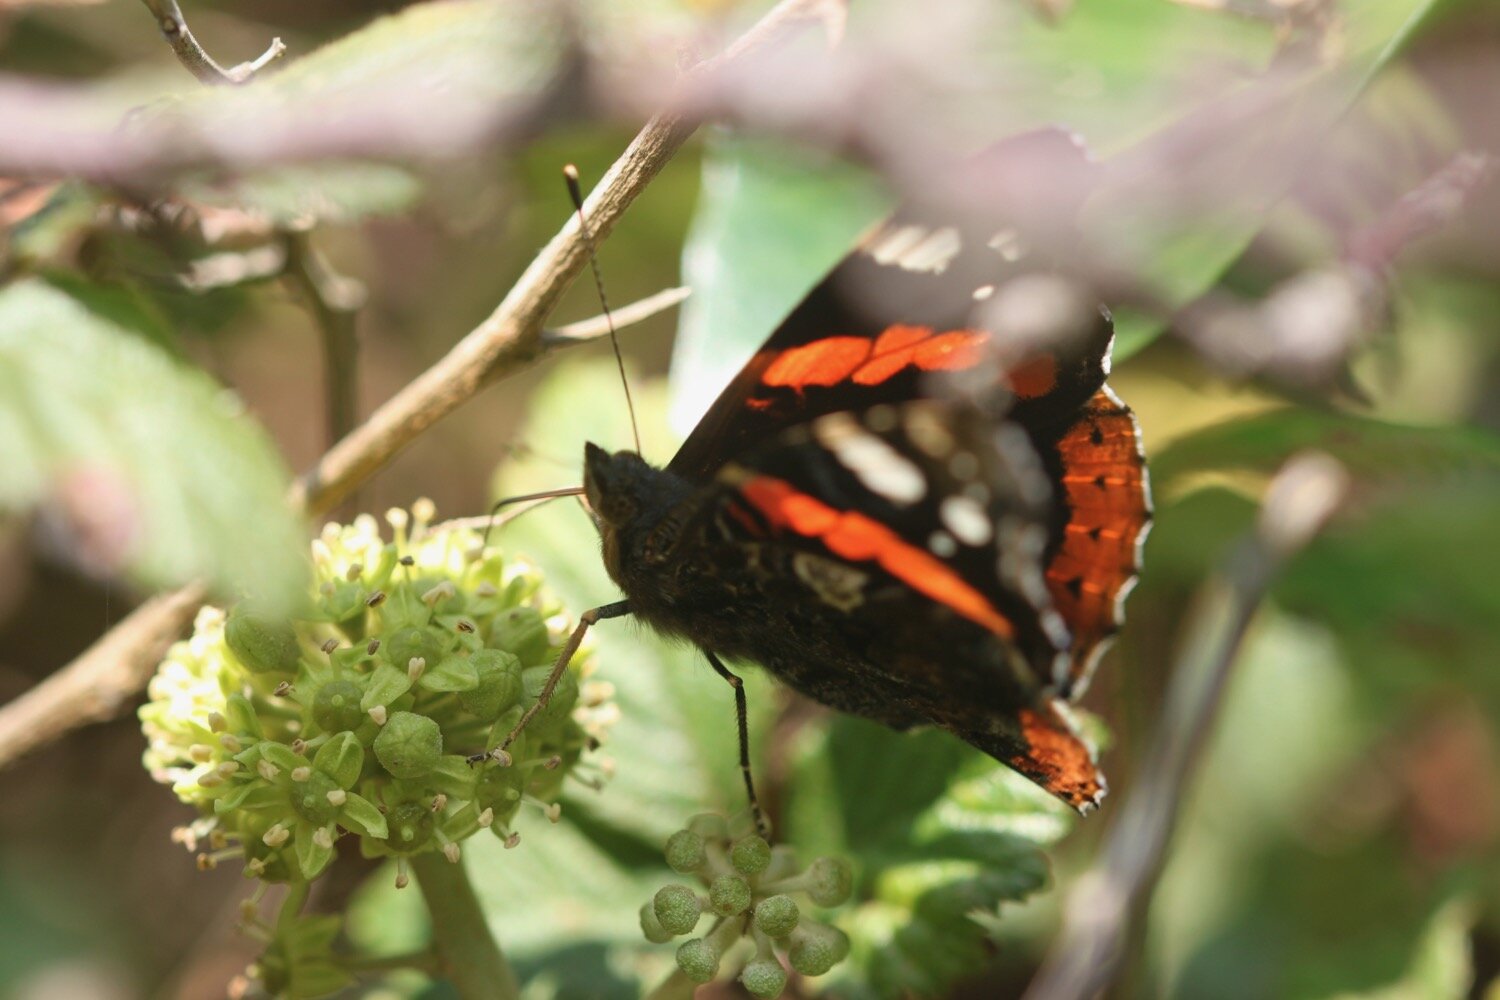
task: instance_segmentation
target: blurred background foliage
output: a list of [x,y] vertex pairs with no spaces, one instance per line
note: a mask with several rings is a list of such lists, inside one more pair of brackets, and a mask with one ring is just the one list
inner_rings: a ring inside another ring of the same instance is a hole
[[[1264,479],[1290,454],[1314,446],[1344,461],[1357,483],[1352,507],[1280,578],[1245,647],[1120,995],[1229,998],[1500,997],[1500,535],[1500,189],[1478,189],[1450,226],[1402,254],[1385,313],[1331,388],[1228,372],[1139,312],[1123,309],[1114,387],[1140,414],[1159,508],[1127,628],[1085,702],[1112,734],[1103,767],[1122,798],[1154,727],[1180,622],[1196,588],[1250,524]],[[358,314],[361,414],[409,381],[484,317],[569,211],[559,165],[598,177],[632,135],[632,120],[560,111],[512,142],[439,157],[353,158],[188,178],[172,190],[197,220],[174,231],[144,225],[108,185],[0,180],[0,453],[0,700],[27,690],[106,631],[149,589],[208,573],[232,586],[294,572],[297,524],[278,500],[289,469],[305,469],[325,448],[318,327],[280,275],[283,227],[314,222],[318,248],[369,294]],[[1124,157],[1191,118],[1221,76],[1274,69],[1299,45],[1337,44],[1336,72],[1309,78],[1272,120],[1296,118],[1319,135],[1306,154],[1255,175],[1252,208],[1193,202],[1172,218],[1148,185],[1134,192],[1132,263],[1175,308],[1211,290],[1254,302],[1340,253],[1348,238],[1461,150],[1500,152],[1500,9],[1487,0],[1356,0],[1303,4],[1318,28],[1161,0],[1040,1],[966,73],[1009,73],[1011,104],[954,108],[954,130],[980,136],[1060,121],[1079,129],[1102,157]],[[939,733],[901,737],[798,700],[751,673],[758,764],[782,834],[810,853],[844,852],[858,865],[860,902],[841,918],[856,942],[853,959],[816,988],[847,996],[1019,996],[1055,933],[1064,890],[1093,860],[1112,809],[1077,824],[1035,791]],[[129,719],[82,731],[0,773],[0,997],[212,997],[255,954],[233,930],[243,882],[231,871],[199,873],[167,836],[185,815],[139,768],[140,733]],[[603,793],[574,792],[565,825],[526,837],[521,852],[473,850],[467,860],[500,941],[540,996],[635,996],[665,975],[671,955],[641,941],[635,911],[664,880],[659,842],[695,811],[739,807],[728,689],[691,655],[620,622],[598,629],[599,661],[623,714],[607,749],[619,771]],[[656,317],[624,336],[649,457],[659,461],[769,328],[893,199],[875,177],[826,153],[709,127],[650,186],[600,252],[612,300],[623,303],[681,283],[694,290],[680,316]],[[266,83],[294,101],[359,90],[406,65],[439,65],[469,101],[525,101],[566,57],[557,37],[471,6],[417,5],[396,22],[370,22],[404,4],[213,0],[187,10],[196,34],[226,63],[282,35],[294,57],[343,39]],[[428,495],[445,515],[478,513],[496,494],[575,483],[582,441],[625,446],[629,430],[608,345],[592,344],[487,391],[381,470],[348,509],[379,511]],[[93,88],[97,120],[119,122],[129,110],[232,128],[262,97],[194,88],[136,3],[0,1],[0,71]],[[575,611],[613,598],[584,515],[563,502],[505,527],[504,545],[535,560]],[[418,898],[354,862],[336,871],[329,899],[351,898],[351,939],[380,954],[406,951],[427,933]],[[591,46],[608,51],[699,23],[744,24],[762,5],[666,0],[578,6]],[[581,281],[557,310],[557,322],[595,314],[593,288]],[[370,995],[444,995],[417,977]],[[850,38],[880,20],[853,5]],[[1194,156],[1212,172],[1231,168],[1208,148]]]

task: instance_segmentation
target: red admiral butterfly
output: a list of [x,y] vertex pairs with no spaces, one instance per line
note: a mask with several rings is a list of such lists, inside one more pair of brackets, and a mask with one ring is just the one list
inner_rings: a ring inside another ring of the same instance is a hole
[[[1106,310],[1086,307],[1076,337],[1041,348],[1021,342],[1003,324],[979,325],[975,312],[1026,263],[1015,233],[929,223],[909,207],[876,229],[800,303],[719,397],[666,468],[652,467],[635,452],[586,447],[584,491],[602,537],[604,563],[627,599],[585,612],[559,663],[560,672],[593,622],[632,613],[662,634],[691,640],[736,690],[742,763],[752,804],[743,691],[720,657],[760,663],[783,681],[823,704],[900,729],[935,723],[1016,770],[1081,811],[1098,803],[1106,786],[1064,705],[1083,688],[1101,648],[1121,624],[1121,604],[1138,571],[1138,547],[1152,514],[1136,420],[1105,384],[1113,328]],[[980,399],[933,387],[932,376],[981,372],[998,357],[1007,410],[999,421]]]

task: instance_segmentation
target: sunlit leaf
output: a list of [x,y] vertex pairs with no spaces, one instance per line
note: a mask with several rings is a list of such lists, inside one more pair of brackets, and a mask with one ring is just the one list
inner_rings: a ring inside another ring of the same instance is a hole
[[684,436],[715,396],[777,324],[826,271],[845,255],[857,234],[891,208],[873,177],[837,160],[801,151],[789,145],[719,136],[711,145],[704,163],[700,205],[683,252],[683,280],[694,292],[683,308],[673,355],[671,420],[675,429]]

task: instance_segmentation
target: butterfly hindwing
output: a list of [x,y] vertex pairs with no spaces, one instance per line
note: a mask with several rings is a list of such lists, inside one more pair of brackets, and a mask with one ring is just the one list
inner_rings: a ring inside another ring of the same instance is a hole
[[1094,663],[1123,622],[1123,603],[1140,570],[1140,548],[1152,520],[1151,496],[1139,431],[1134,415],[1108,387],[1102,387],[1060,434],[1041,434],[1034,437],[1055,494],[1043,571],[1052,597],[1072,636],[1068,673],[1057,685],[1063,696],[1077,697],[1087,685]]
[[777,638],[747,640],[758,648],[741,651],[820,702],[897,725],[924,722],[940,724],[1081,808],[1095,801],[1103,789],[1087,746],[1078,738],[1048,691],[1052,676],[1066,669],[1067,635],[1041,571],[1050,508],[1043,470],[1024,434],[1012,426],[995,426],[961,403],[927,400],[821,417],[724,466],[687,536],[724,559],[742,561],[731,574],[760,582],[738,602],[784,608],[775,633],[816,637],[823,646],[786,648]]

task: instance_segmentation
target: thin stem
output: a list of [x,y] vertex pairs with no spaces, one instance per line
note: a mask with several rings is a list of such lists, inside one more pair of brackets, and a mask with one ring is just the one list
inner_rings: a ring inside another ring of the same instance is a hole
[[648,993],[643,1000],[692,1000],[696,986],[680,968],[674,968],[671,974]]
[[464,865],[451,863],[439,852],[416,854],[411,859],[412,868],[430,913],[436,950],[440,961],[439,973],[454,986],[461,1000],[510,1000],[519,996],[519,988],[514,974],[488,929],[487,923],[467,876]]
[[176,0],[141,0],[155,17],[159,28],[181,64],[201,82],[210,85],[240,85],[247,82],[268,65],[281,57],[287,48],[279,37],[273,39],[267,50],[254,60],[227,68],[221,66],[206,52],[193,35]]
[[286,260],[284,277],[306,299],[318,326],[323,350],[325,398],[325,429],[329,446],[347,435],[357,424],[357,376],[358,346],[356,324],[358,312],[367,299],[366,290],[360,282],[337,273],[311,243],[310,234],[304,231],[286,233]]
[[1262,507],[1255,532],[1241,544],[1222,571],[1204,585],[1186,622],[1163,714],[1134,789],[1109,832],[1099,864],[1081,877],[1068,897],[1062,932],[1025,996],[1026,1000],[1089,1000],[1112,983],[1124,958],[1124,946],[1142,923],[1162,869],[1186,789],[1198,763],[1249,624],[1281,566],[1306,545],[1332,516],[1348,490],[1347,475],[1335,461],[1319,453],[1293,457],[1273,480]]
[[[613,311],[612,316],[615,330],[641,322],[677,305],[690,296],[691,290],[686,287],[677,287],[664,290]],[[609,318],[603,315],[579,321],[543,331],[543,341],[550,346],[560,346],[597,339],[610,333]]]

